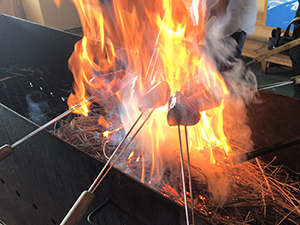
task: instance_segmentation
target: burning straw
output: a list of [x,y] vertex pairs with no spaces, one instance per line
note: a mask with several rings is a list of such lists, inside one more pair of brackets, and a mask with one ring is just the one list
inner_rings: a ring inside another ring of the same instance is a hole
[[[258,160],[254,163],[248,162],[235,167],[229,159],[235,148],[250,150],[253,146],[251,139],[251,129],[245,124],[247,120],[244,105],[253,101],[254,94],[236,95],[235,108],[228,107],[227,100],[231,93],[249,93],[249,84],[256,86],[255,74],[248,72],[241,73],[242,60],[232,60],[236,44],[234,40],[222,41],[218,26],[213,26],[204,33],[202,29],[205,21],[205,11],[200,0],[196,10],[199,14],[194,22],[184,4],[161,1],[113,1],[112,5],[99,5],[99,1],[82,1],[86,4],[74,1],[83,26],[84,38],[75,44],[73,53],[69,60],[69,67],[74,76],[74,92],[68,98],[69,107],[80,101],[84,96],[91,94],[99,98],[98,105],[111,104],[116,107],[105,106],[105,112],[94,107],[87,118],[79,116],[59,124],[54,133],[72,145],[100,160],[105,160],[127,131],[140,113],[138,109],[141,99],[150,88],[162,81],[167,82],[171,89],[171,94],[180,91],[185,97],[191,97],[198,93],[197,97],[201,119],[197,125],[188,127],[190,136],[189,141],[191,156],[193,194],[196,211],[218,224],[283,224],[287,221],[297,224],[299,215],[298,183],[293,182],[281,167],[273,167]],[[166,106],[156,110],[146,126],[128,150],[119,159],[118,168],[179,203],[183,204],[182,188],[179,173],[177,130],[169,127],[165,120],[167,116]],[[148,77],[149,58],[144,56],[151,56],[154,48],[155,56],[153,60],[155,75]],[[183,42],[185,35],[199,32],[192,43]],[[144,84],[142,78],[139,83],[134,80],[135,75],[147,79]],[[238,131],[234,134],[225,135],[223,130]],[[232,115],[231,109],[237,109],[241,115]],[[223,111],[232,116],[223,119]],[[106,99],[113,96],[118,96],[118,100]],[[229,141],[233,141],[237,144],[229,146]],[[122,62],[119,69],[118,60]],[[206,108],[207,103],[213,107]],[[61,0],[55,0],[57,5]],[[120,68],[127,71],[120,72]],[[109,74],[112,70],[116,73]],[[222,76],[218,71],[223,71]],[[154,43],[158,36],[159,40]]]
[[[296,174],[283,166],[274,166],[266,163],[256,158],[255,161],[249,162],[234,166],[230,163],[226,163],[222,166],[220,175],[226,176],[230,180],[228,189],[230,190],[228,194],[225,202],[214,201],[213,197],[208,188],[207,177],[199,167],[192,165],[193,175],[192,180],[195,212],[204,216],[213,223],[220,224],[300,224],[300,211],[299,207],[300,201],[300,183],[293,180],[289,174]],[[104,114],[103,110],[96,107],[90,111],[90,117],[78,116],[62,122],[53,131],[57,136],[99,160],[105,161],[115,147],[108,143],[108,138],[101,135],[108,128],[113,129],[110,125],[119,122],[117,115],[113,113]],[[166,168],[162,180],[156,181],[156,188],[165,196],[180,204],[184,204],[182,192],[182,186],[179,179]],[[132,147],[130,151],[120,157],[119,161],[126,166],[125,172],[136,179],[140,179],[142,164],[137,150]],[[146,182],[151,187],[151,182]]]

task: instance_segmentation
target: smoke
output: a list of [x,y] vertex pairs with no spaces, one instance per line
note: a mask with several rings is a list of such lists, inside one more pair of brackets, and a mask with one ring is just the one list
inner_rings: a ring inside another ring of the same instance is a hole
[[26,95],[26,101],[28,106],[27,109],[28,118],[40,126],[45,124],[46,123],[53,117],[54,113],[53,111],[48,104],[46,96],[40,91],[33,91],[27,94]]
[[[217,120],[213,120],[212,124],[223,123],[224,132],[234,154],[242,149],[246,151],[252,150],[253,146],[251,139],[252,132],[248,125],[247,108],[247,104],[256,100],[255,93],[249,90],[257,85],[255,74],[250,70],[245,68],[242,59],[236,59],[235,56],[237,44],[233,38],[223,38],[220,31],[219,26],[212,26],[208,29],[202,46],[194,46],[201,54],[205,54],[207,58],[210,58],[216,68],[224,79],[231,94],[224,100],[223,121]],[[158,108],[146,123],[145,127],[141,130],[133,144],[133,149],[138,149],[138,153],[143,156],[143,163],[139,163],[141,170],[146,171],[145,175],[136,175],[136,178],[156,189],[162,180],[179,192],[180,176],[179,148],[178,133],[177,127],[170,127],[167,123],[167,111],[164,106],[164,111]],[[193,169],[192,173],[193,180],[200,184],[201,188],[206,187],[209,193],[211,193],[214,201],[222,204],[225,202],[230,191],[230,172],[232,168],[228,167],[228,163],[224,161],[225,156],[223,152],[217,148],[211,148],[218,164],[211,164],[209,152],[190,149],[191,167],[200,169]],[[123,99],[119,111],[124,112],[121,116],[125,130],[128,131],[136,119],[141,113],[138,109],[139,100],[135,99]],[[201,128],[193,131],[191,127],[188,132],[193,132],[193,135],[199,139],[202,139]],[[132,175],[132,170],[125,164],[119,164],[119,166],[124,171]],[[181,133],[183,141],[183,151],[186,152],[184,134],[183,128],[181,128]],[[202,141],[198,141],[201,149],[205,148]],[[152,119],[160,117],[160,120]],[[186,154],[185,152],[184,157],[186,161]],[[145,115],[141,120],[144,121]],[[130,150],[125,154],[129,154]],[[141,123],[136,126],[139,127]]]
[[[205,36],[201,43],[194,43],[194,51],[201,57],[204,53],[209,62],[205,62],[205,69],[208,69],[208,74],[216,70],[220,73],[231,94],[225,97],[216,113],[223,114],[223,118],[212,119],[210,125],[213,130],[217,130],[219,124],[223,127],[226,139],[232,148],[233,154],[241,149],[245,151],[250,151],[254,145],[251,139],[252,132],[248,125],[247,108],[247,104],[256,100],[255,93],[249,90],[257,86],[256,78],[254,74],[251,70],[244,68],[243,60],[235,58],[237,46],[236,41],[232,38],[223,36],[223,24],[230,16],[228,13],[223,19],[215,19],[211,25],[206,29]],[[141,161],[134,161],[135,166],[129,167],[127,161],[118,163],[118,167],[143,182],[155,188],[162,182],[171,186],[176,190],[180,191],[180,177],[179,146],[178,131],[177,126],[170,127],[167,122],[167,105],[163,107],[157,108],[133,141],[130,148],[123,154],[127,157],[133,149],[136,155],[141,156]],[[208,122],[202,120],[194,127],[189,127],[188,130],[189,141],[192,170],[192,177],[197,183],[201,183],[201,188],[206,187],[213,196],[213,200],[222,204],[225,202],[230,190],[230,171],[232,167],[229,161],[224,161],[226,154],[221,147],[207,144],[209,138],[203,131]],[[123,125],[126,132],[130,130],[135,121],[140,115],[139,107],[141,102],[139,98],[132,98],[130,85],[119,94],[118,111]],[[190,81],[194,86],[208,83],[215,79],[203,78],[204,74],[196,74],[196,78]],[[132,132],[131,137],[137,130],[145,119],[150,110],[145,112],[145,114]],[[153,49],[153,42],[142,41],[148,44],[147,49]],[[220,96],[219,89],[215,89],[212,95]],[[184,153],[186,144],[185,138],[183,138],[182,146]],[[202,112],[200,115],[209,117],[211,113]],[[185,131],[181,126],[181,135],[184,137]],[[221,134],[217,133],[216,138],[222,139]],[[212,163],[212,155],[214,155],[216,162]],[[141,173],[137,174],[134,169],[138,168]],[[189,72],[185,67],[180,71]],[[200,18],[196,22],[200,23],[202,19]],[[185,80],[179,80],[183,84]],[[204,3],[199,0],[199,4]],[[210,66],[215,67],[210,70]],[[197,90],[198,86],[192,90]],[[184,156],[186,161],[186,152]]]
[[[199,47],[213,62],[216,68],[220,73],[225,81],[231,95],[225,99],[223,115],[224,115],[223,127],[226,137],[232,148],[233,154],[238,154],[240,150],[247,151],[251,151],[253,147],[253,143],[251,139],[252,131],[248,125],[247,104],[254,101],[258,102],[256,98],[257,93],[249,90],[257,87],[256,75],[249,69],[245,67],[242,59],[237,59],[235,56],[237,52],[237,43],[232,37],[224,37],[223,32],[223,26],[230,17],[231,16],[228,12],[224,18],[219,19],[217,18],[213,21],[212,25],[208,27],[202,46]],[[210,165],[202,155],[198,153],[194,153],[192,157],[192,165],[199,166],[207,178],[208,188],[209,192],[213,194],[213,200],[221,204],[225,202],[230,191],[230,169],[223,160],[219,161],[221,163],[218,167]]]
[[[246,93],[247,90],[249,90],[249,85],[253,86],[257,86],[256,78],[252,71],[248,70],[244,67],[244,63],[242,59],[239,59],[235,57],[237,53],[237,42],[231,37],[223,37],[221,26],[219,23],[224,24],[219,19],[215,19],[212,25],[208,28],[206,32],[206,36],[204,39],[204,51],[213,61],[215,66],[222,75],[224,79],[227,84],[230,91],[238,93]],[[247,98],[252,100],[253,96],[248,95]]]
[[[142,162],[135,162],[140,171],[145,174],[140,174],[135,177],[136,178],[144,183],[146,183],[156,189],[162,178],[166,169],[173,170],[172,165],[176,157],[174,153],[178,147],[178,139],[177,128],[168,126],[166,119],[167,117],[165,110],[158,109],[156,109],[148,120],[146,120],[152,109],[147,110],[136,125],[131,134],[129,140],[142,125],[145,121],[145,123],[139,132],[127,151],[124,155],[129,155],[130,152],[134,150],[137,154],[141,156]],[[137,119],[142,113],[139,109],[139,99],[128,99],[121,102],[123,103],[119,105],[119,111],[123,112],[120,116],[125,130],[128,132]],[[125,164],[121,162],[117,166],[131,175],[135,167],[130,168]],[[157,120],[154,118],[161,118],[161,120]]]
[[231,16],[228,12],[223,19],[214,19],[214,24],[210,26],[206,33],[204,51],[213,61],[216,67],[225,81],[231,95],[225,99],[224,118],[224,129],[228,137],[243,149],[248,151],[252,149],[253,145],[251,138],[252,132],[248,125],[247,106],[250,102],[259,102],[257,99],[257,92],[253,91],[257,86],[256,76],[250,68],[246,68],[242,58],[239,59],[235,57],[237,50],[237,43],[232,37],[223,37],[223,25]]

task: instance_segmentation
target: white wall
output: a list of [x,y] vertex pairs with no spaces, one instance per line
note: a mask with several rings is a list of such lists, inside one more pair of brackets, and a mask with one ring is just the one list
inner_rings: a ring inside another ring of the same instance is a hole
[[80,20],[76,8],[71,0],[61,0],[61,6],[57,7],[52,0],[22,0],[27,20],[43,25],[54,28],[62,30],[67,30],[75,28],[81,27]]

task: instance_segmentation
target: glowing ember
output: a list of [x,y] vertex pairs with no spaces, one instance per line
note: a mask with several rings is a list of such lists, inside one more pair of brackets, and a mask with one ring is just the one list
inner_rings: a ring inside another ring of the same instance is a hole
[[132,151],[128,157],[128,160],[131,161],[134,154],[134,151]]
[[139,162],[140,160],[140,156],[138,156],[136,160],[136,162]]
[[123,126],[121,126],[115,129],[116,130],[108,131],[108,130],[103,132],[102,134],[104,138],[105,136],[108,140],[112,134],[121,130],[122,128],[123,130]]
[[167,187],[163,187],[163,191],[167,193],[171,193],[173,196],[178,197],[179,197],[179,196],[178,192],[174,190],[171,186],[167,185]]

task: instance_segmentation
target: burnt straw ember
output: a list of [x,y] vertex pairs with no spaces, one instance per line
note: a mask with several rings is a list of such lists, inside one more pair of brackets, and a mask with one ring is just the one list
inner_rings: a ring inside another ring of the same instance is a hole
[[[223,164],[220,175],[227,176],[230,180],[229,187],[230,191],[227,196],[226,201],[221,204],[213,199],[212,195],[207,188],[207,179],[201,169],[194,165],[191,165],[193,172],[192,182],[193,190],[195,212],[205,217],[213,223],[218,224],[300,224],[300,211],[299,207],[300,201],[300,186],[299,182],[295,182],[291,177],[294,172],[282,166],[274,166],[257,159],[250,161],[234,166],[229,163]],[[70,117],[56,125],[53,131],[57,136],[72,145],[80,149],[98,160],[105,161],[110,155],[118,144],[110,140],[103,136],[103,132],[108,130],[113,130],[120,127],[117,135],[124,136],[124,131],[118,116],[114,111],[106,112],[101,107],[93,106],[88,117],[82,116]],[[165,196],[180,204],[184,204],[182,189],[182,185],[178,177],[174,177],[167,167],[161,179],[150,182],[146,175],[150,173],[146,167],[145,172],[146,176],[145,183],[159,191]],[[134,144],[120,157],[116,166],[122,165],[122,170],[131,176],[139,180],[142,168],[142,164],[137,147]],[[188,202],[190,202],[190,196],[188,192]],[[99,120],[103,122],[99,126]],[[179,154],[177,158],[179,163]]]

